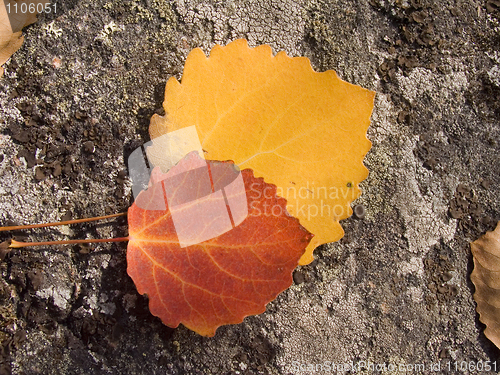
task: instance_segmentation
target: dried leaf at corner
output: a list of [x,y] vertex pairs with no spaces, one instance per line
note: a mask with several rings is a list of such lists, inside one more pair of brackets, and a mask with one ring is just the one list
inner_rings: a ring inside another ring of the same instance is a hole
[[474,300],[478,303],[476,309],[480,316],[480,321],[486,325],[484,332],[485,336],[489,339],[500,349],[500,223],[499,221],[496,228],[493,232],[488,232],[477,240],[471,243],[471,249],[474,261],[474,269],[471,275],[471,280],[475,286]]
[[[30,12],[30,9],[37,9],[39,4],[43,5],[50,4],[50,1],[44,0],[23,0],[19,1],[9,0],[0,0],[0,65],[3,65],[22,45],[24,38],[21,30],[25,27],[37,21],[36,12]],[[0,77],[3,76],[4,69],[0,66]],[[29,6],[33,3],[33,7]],[[11,13],[7,13],[9,9]]]

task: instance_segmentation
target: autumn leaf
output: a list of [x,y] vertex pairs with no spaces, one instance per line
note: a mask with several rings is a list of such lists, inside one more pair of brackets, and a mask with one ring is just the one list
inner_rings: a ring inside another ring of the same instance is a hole
[[150,133],[154,146],[156,137],[183,128],[195,125],[207,158],[215,160],[233,160],[241,168],[251,168],[256,175],[277,186],[278,195],[287,200],[289,213],[298,218],[304,227],[315,235],[299,263],[308,265],[313,259],[313,250],[317,245],[338,240],[344,235],[339,222],[352,214],[350,203],[360,195],[359,183],[369,175],[362,162],[371,145],[366,137],[375,93],[340,80],[334,71],[315,73],[306,57],[288,57],[284,51],[273,57],[271,48],[265,45],[250,49],[245,40],[237,40],[224,47],[214,46],[208,59],[200,49],[194,49],[187,58],[181,84],[173,77],[167,82],[164,101],[165,117],[153,116],[151,120]]
[[499,221],[496,228],[493,232],[488,232],[483,236],[477,240],[471,243],[471,249],[474,261],[474,269],[471,275],[471,280],[475,286],[474,300],[478,303],[476,309],[480,316],[480,321],[486,325],[484,332],[485,336],[489,339],[500,349],[500,223]]
[[[10,0],[0,0],[0,65],[3,65],[22,45],[24,38],[21,30],[25,27],[37,21],[36,12],[30,12],[30,3],[34,5],[31,8],[36,10],[38,5],[40,4],[39,10],[42,5],[50,4],[50,1],[42,0],[22,0],[18,1]],[[4,69],[0,66],[0,77],[3,76]]]
[[[141,192],[128,212],[129,230],[129,241],[127,251],[128,273],[133,280],[139,293],[148,295],[150,311],[170,327],[176,327],[181,323],[190,329],[202,335],[213,336],[218,326],[239,323],[247,316],[264,312],[265,305],[292,284],[292,272],[313,236],[300,225],[298,220],[287,213],[285,199],[276,196],[276,187],[267,183],[261,178],[256,178],[250,169],[241,171],[231,162],[207,161],[210,177],[208,187],[202,183],[204,170],[194,167],[202,158],[189,154],[165,174],[154,170],[151,176],[152,183],[147,190]],[[217,214],[205,215],[208,210],[206,204],[216,204],[222,202],[224,209]],[[194,237],[184,236],[184,245],[180,243],[179,229],[192,233]],[[241,179],[243,190],[231,188],[239,175]],[[209,230],[216,230],[223,233],[213,238]],[[204,203],[192,204],[198,199],[209,198]],[[244,209],[240,206],[241,198],[245,204]],[[229,217],[224,225],[224,214]],[[200,243],[207,235],[211,238]],[[180,229],[179,222],[187,226]],[[225,227],[229,219],[229,228]]]

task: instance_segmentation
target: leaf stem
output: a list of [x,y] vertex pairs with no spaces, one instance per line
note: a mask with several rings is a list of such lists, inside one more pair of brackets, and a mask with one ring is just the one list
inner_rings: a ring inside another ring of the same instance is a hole
[[106,219],[127,215],[127,211],[122,213],[114,214],[96,217],[80,219],[64,221],[51,223],[36,224],[28,225],[10,226],[4,227],[0,227],[0,231],[7,231],[27,229],[39,228],[55,226],[73,224],[88,222]]
[[19,248],[31,246],[45,246],[56,245],[73,244],[92,243],[115,242],[119,242],[128,241],[130,237],[118,237],[120,238],[100,239],[91,239],[69,240],[56,241],[36,242],[22,242],[14,240],[11,240],[10,248]]

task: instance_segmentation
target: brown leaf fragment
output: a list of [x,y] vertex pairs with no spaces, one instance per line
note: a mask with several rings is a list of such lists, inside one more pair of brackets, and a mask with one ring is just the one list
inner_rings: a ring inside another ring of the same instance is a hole
[[474,269],[471,275],[471,280],[475,286],[474,300],[478,303],[476,310],[480,316],[480,321],[486,325],[484,332],[485,336],[493,342],[496,346],[500,348],[500,220],[495,230],[491,232],[488,232],[477,240],[471,243],[471,249],[474,260]]
[[[21,31],[24,27],[36,22],[37,18],[35,13],[29,11],[33,9],[42,9],[37,4],[41,4],[45,5],[50,4],[50,1],[44,0],[32,0],[28,2],[27,0],[0,0],[0,65],[3,65],[22,45],[24,38]],[[3,76],[4,69],[0,66],[0,77]]]

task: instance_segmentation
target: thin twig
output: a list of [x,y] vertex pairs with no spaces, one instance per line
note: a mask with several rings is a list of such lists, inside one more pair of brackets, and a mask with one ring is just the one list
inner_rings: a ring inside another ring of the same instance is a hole
[[31,246],[48,246],[53,245],[76,244],[92,243],[115,242],[119,242],[128,241],[130,237],[119,237],[121,238],[99,239],[94,239],[72,240],[53,241],[39,242],[22,242],[14,240],[11,240],[10,248],[19,248]]
[[64,225],[81,223],[107,219],[122,216],[126,216],[128,212],[121,213],[90,218],[80,219],[65,221],[50,223],[39,224],[25,225],[14,226],[0,227],[0,231],[7,231],[27,229],[40,228],[47,227]]

